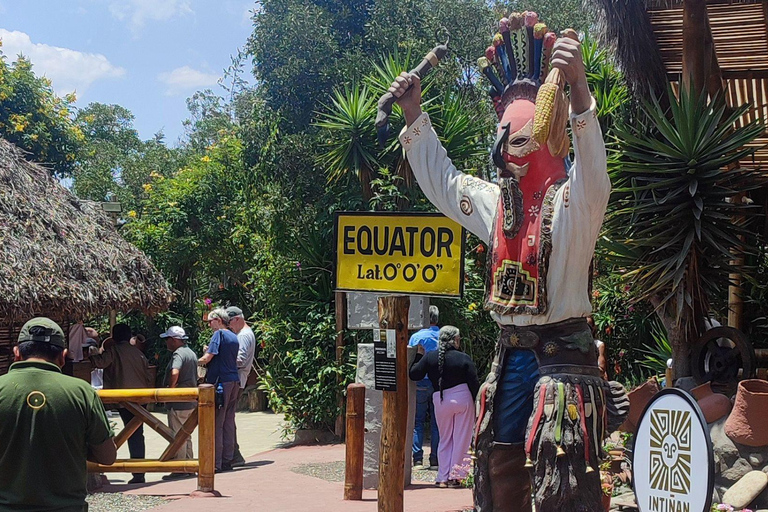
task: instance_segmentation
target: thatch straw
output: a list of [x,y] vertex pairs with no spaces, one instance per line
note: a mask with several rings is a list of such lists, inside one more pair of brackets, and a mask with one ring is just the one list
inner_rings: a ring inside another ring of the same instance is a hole
[[26,161],[21,149],[0,138],[0,323],[7,324],[23,321],[35,315],[48,315],[55,318],[77,320],[115,310],[126,312],[136,310],[150,314],[166,309],[172,297],[172,293],[163,277],[143,253],[120,236],[99,204],[80,200],[52,178],[45,168]]
[[612,47],[618,63],[627,78],[628,84],[640,94],[647,97],[650,92],[660,96],[666,93],[667,83],[667,74],[646,9],[646,0],[584,0],[585,5],[592,9],[599,21],[598,25],[602,43]]

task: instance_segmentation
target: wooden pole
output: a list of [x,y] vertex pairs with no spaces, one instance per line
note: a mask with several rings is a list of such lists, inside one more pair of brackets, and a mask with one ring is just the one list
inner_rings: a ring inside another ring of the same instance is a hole
[[683,0],[683,30],[682,53],[682,85],[687,88],[693,86],[695,95],[701,93],[706,87],[714,49],[714,45],[709,26],[706,0]]
[[362,500],[363,482],[364,447],[365,413],[365,385],[361,383],[354,383],[347,385],[346,430],[346,454],[345,477],[344,500]]
[[128,459],[126,460],[116,460],[114,464],[110,465],[105,465],[88,462],[88,471],[101,473],[110,472],[159,472],[168,473],[172,472],[189,473],[193,473],[198,472],[198,460],[184,460],[162,461],[147,459]]
[[405,445],[408,409],[408,382],[407,371],[408,315],[410,300],[408,296],[393,296],[378,298],[379,326],[383,329],[396,329],[396,371],[397,391],[383,391],[383,414],[380,453],[378,497],[378,512],[403,512]]
[[199,461],[198,484],[198,491],[203,492],[214,492],[215,452],[215,394],[213,385],[209,384],[201,384],[199,388],[198,419],[199,419],[198,432],[198,453]]
[[[336,362],[340,365],[343,363],[345,342],[344,337],[344,331],[347,325],[346,316],[347,312],[346,307],[346,293],[337,291],[335,294],[335,310],[336,332],[336,341],[335,345],[336,355]],[[342,388],[341,375],[337,376],[337,388],[339,389],[337,399],[339,406],[339,414],[336,419],[334,433],[342,441],[345,435],[344,406],[344,398],[341,389]]]

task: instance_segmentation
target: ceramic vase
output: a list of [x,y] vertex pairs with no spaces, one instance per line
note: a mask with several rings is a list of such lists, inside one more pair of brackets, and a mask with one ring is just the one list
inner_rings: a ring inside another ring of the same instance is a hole
[[713,391],[709,382],[691,389],[691,393],[697,401],[699,406],[703,413],[707,423],[712,423],[727,415],[731,410],[732,405],[730,399],[724,395]]
[[656,394],[661,390],[658,382],[655,378],[651,378],[643,384],[634,389],[628,393],[627,397],[630,403],[628,415],[624,423],[620,426],[619,430],[630,432],[635,432],[637,425],[646,406]]
[[725,432],[731,440],[739,444],[754,447],[768,446],[768,381],[754,379],[752,380],[744,380],[739,383],[732,411],[725,423]]

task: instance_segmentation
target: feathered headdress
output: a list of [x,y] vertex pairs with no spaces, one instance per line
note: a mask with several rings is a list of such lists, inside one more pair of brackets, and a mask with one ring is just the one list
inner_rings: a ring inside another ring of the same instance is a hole
[[[484,56],[478,59],[477,64],[481,71],[491,83],[490,93],[498,118],[501,119],[507,106],[517,99],[524,99],[536,103],[536,116],[534,122],[534,137],[541,145],[547,143],[552,154],[563,156],[567,153],[568,147],[565,126],[567,119],[567,104],[559,75],[548,80],[551,53],[557,37],[539,18],[535,12],[527,11],[522,13],[513,13],[499,21],[499,31],[494,37],[492,43],[486,50]],[[547,86],[541,87],[546,78]]]

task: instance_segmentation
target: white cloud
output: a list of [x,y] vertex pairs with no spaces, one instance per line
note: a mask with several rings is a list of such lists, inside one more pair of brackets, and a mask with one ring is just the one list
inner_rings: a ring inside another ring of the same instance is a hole
[[43,75],[50,79],[57,94],[62,95],[76,90],[79,94],[85,92],[91,84],[98,80],[123,77],[126,73],[125,69],[114,65],[102,54],[86,53],[66,48],[58,47],[40,43],[33,43],[28,34],[18,31],[10,31],[0,28],[0,39],[2,39],[2,50],[9,61],[15,61],[18,54],[22,54],[32,62],[35,73],[39,76]]
[[166,95],[173,95],[195,89],[212,86],[216,84],[219,78],[217,74],[206,73],[194,69],[188,66],[184,66],[175,69],[169,72],[160,73],[157,78],[159,81],[167,86]]
[[174,17],[193,13],[188,1],[184,0],[119,0],[110,3],[109,10],[114,17],[120,20],[127,20],[131,31],[136,35],[143,27],[147,21],[165,21]]

